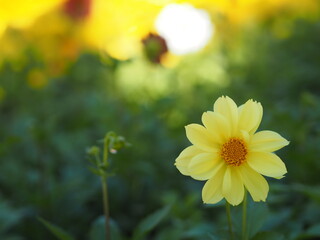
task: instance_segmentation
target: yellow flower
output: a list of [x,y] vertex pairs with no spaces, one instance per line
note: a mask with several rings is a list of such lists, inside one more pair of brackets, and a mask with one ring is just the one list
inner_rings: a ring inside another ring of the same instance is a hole
[[33,23],[34,20],[43,14],[47,12],[53,8],[56,7],[65,0],[16,0],[10,1],[4,0],[0,0],[0,25],[9,26],[19,28],[23,28],[28,26]]
[[214,104],[214,111],[203,112],[202,119],[204,126],[197,124],[191,124],[186,126],[186,134],[192,145],[183,150],[176,160],[175,165],[182,174],[189,176],[197,180],[207,180],[202,191],[202,196],[204,203],[209,203],[213,204],[218,202],[224,198],[232,205],[238,205],[243,201],[245,189],[247,189],[254,201],[265,201],[268,193],[269,187],[267,182],[262,175],[279,179],[287,172],[285,165],[279,157],[273,152],[289,144],[288,141],[275,132],[267,130],[256,132],[262,119],[263,111],[261,104],[252,100],[249,100],[239,108],[231,98],[227,97],[220,97]]
[[84,38],[89,45],[95,47],[105,50],[113,57],[121,60],[125,60],[137,54],[141,48],[141,39],[147,36],[151,32],[153,31],[154,20],[161,9],[162,3],[157,4],[146,0],[119,0],[115,1],[95,0],[92,4],[91,12],[84,25],[83,30]]

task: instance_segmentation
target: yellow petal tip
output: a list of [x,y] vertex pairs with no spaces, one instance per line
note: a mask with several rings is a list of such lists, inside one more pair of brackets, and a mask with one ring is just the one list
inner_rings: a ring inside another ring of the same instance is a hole
[[[282,176],[276,177],[274,178],[277,179],[279,179],[277,180],[284,178],[285,176],[283,174]],[[286,171],[286,173],[287,173],[287,172]]]

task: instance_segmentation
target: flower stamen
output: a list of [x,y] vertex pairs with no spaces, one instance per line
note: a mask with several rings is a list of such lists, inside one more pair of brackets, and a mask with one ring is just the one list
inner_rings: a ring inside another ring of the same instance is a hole
[[237,138],[230,138],[229,141],[223,144],[221,150],[220,154],[222,158],[228,165],[235,166],[239,166],[246,161],[246,157],[248,152],[247,149],[245,142],[241,139]]

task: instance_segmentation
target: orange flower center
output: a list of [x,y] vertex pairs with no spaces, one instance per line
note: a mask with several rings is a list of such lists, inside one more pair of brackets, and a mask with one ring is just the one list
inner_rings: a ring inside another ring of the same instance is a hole
[[248,152],[244,141],[242,139],[236,138],[230,138],[229,141],[223,144],[221,150],[220,154],[222,158],[228,165],[235,166],[240,166],[241,164],[245,162],[246,158]]

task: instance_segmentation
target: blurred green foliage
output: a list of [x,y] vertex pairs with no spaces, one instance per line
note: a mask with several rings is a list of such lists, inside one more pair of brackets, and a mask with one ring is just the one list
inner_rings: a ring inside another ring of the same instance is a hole
[[[279,181],[270,181],[271,188],[266,204],[258,203],[249,211],[250,233],[254,240],[271,239],[320,239],[320,194],[319,190],[320,152],[320,22],[297,20],[292,23],[289,36],[279,39],[272,33],[272,27],[278,23],[274,20],[257,27],[245,30],[231,41],[220,41],[200,55],[187,56],[176,68],[169,69],[148,63],[146,59],[135,59],[125,62],[103,59],[91,53],[84,53],[68,69],[63,75],[49,80],[47,85],[41,89],[32,89],[26,81],[29,70],[42,67],[41,58],[35,56],[31,47],[25,54],[27,61],[5,61],[0,70],[0,87],[4,93],[0,105],[1,116],[0,153],[0,240],[36,239],[56,239],[37,219],[39,216],[61,227],[77,239],[101,239],[103,225],[100,181],[88,169],[85,150],[111,129],[123,136],[133,145],[117,154],[111,156],[111,165],[117,175],[109,178],[110,211],[113,222],[114,239],[152,239],[159,240],[226,239],[227,221],[224,212],[223,203],[215,205],[203,205],[201,199],[202,183],[183,176],[172,165],[179,152],[189,144],[185,136],[184,125],[194,122],[199,123],[202,112],[210,110],[215,99],[223,94],[232,97],[239,104],[250,98],[260,101],[264,108],[264,117],[260,129],[273,129],[292,142],[289,146],[279,152],[288,169],[287,177]],[[135,89],[118,84],[121,77],[133,82],[138,76],[149,83]],[[163,91],[156,91],[157,84],[166,86]],[[237,210],[233,209],[233,215],[240,216]],[[137,65],[141,68],[131,72]]]

